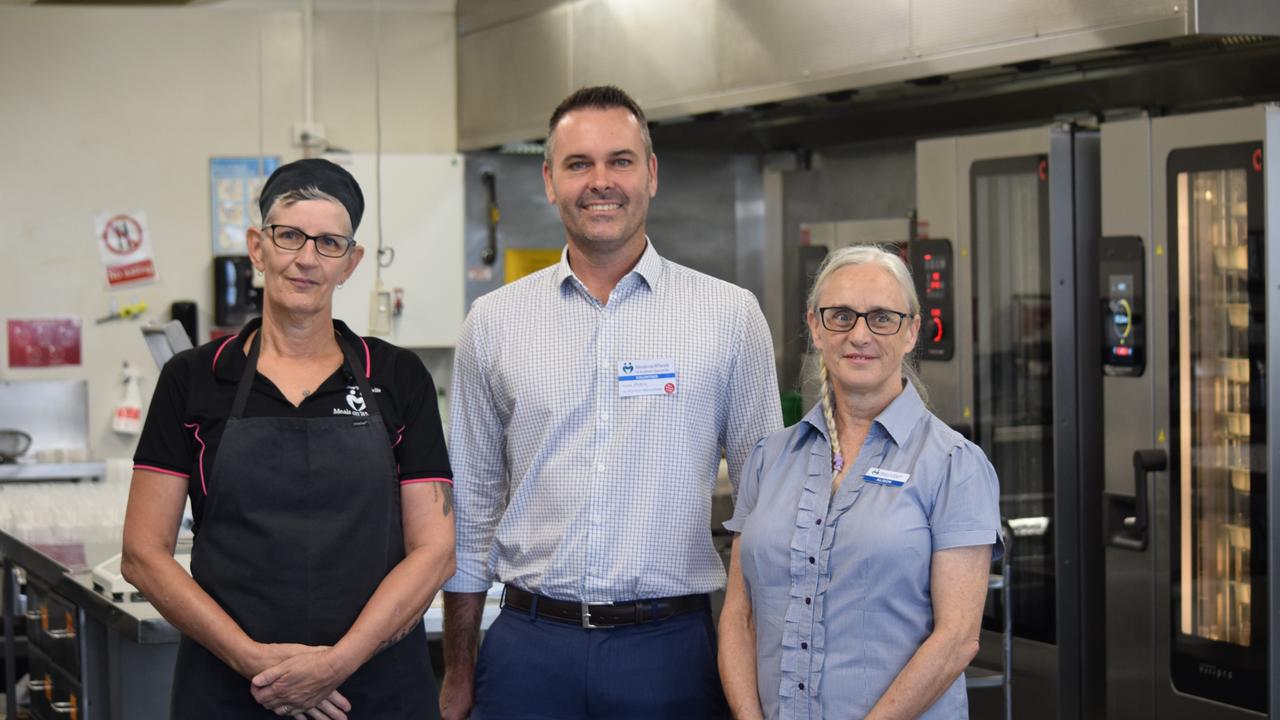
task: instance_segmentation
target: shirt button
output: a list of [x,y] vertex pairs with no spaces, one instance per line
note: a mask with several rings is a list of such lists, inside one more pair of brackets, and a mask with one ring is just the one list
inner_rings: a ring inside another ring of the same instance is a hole
[[811,603],[811,599],[810,597],[806,597],[805,600],[806,605],[810,605]]
[[608,413],[601,413],[600,418],[602,422],[606,422],[610,419]]
[[822,523],[822,519],[820,518],[818,518],[816,522],[816,524],[821,525]]
[[602,463],[597,465],[597,471],[603,473],[605,470],[605,465]]
[[806,642],[802,642],[801,645],[801,649],[803,650],[807,650],[808,648],[808,643]]
[[803,691],[805,688],[805,684],[802,682],[798,684],[798,688]]
[[808,560],[810,564],[814,564],[815,562],[815,558],[811,556],[808,559]]

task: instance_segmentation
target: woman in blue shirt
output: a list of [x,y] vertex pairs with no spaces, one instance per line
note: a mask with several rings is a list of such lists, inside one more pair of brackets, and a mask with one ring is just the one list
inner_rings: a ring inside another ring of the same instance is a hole
[[981,451],[929,412],[908,361],[920,328],[919,303],[908,271],[899,256],[864,245],[831,252],[816,277],[808,303],[807,321],[820,361],[822,399],[801,422],[761,440],[744,466],[734,517],[724,525],[741,535],[734,542],[727,595],[720,621],[719,665],[727,697],[736,718],[966,718],[967,700],[962,672],[976,653],[990,561],[1000,554],[998,488],[995,472]]

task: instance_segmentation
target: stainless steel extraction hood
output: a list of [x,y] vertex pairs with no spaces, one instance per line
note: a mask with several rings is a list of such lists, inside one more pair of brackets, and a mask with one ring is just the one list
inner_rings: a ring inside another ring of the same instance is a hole
[[464,151],[541,138],[550,109],[574,88],[599,83],[617,83],[637,97],[653,120],[662,121],[726,113],[811,97],[837,97],[894,86],[931,86],[1019,69],[1126,59],[1136,48],[1203,44],[1206,40],[1247,45],[1264,36],[1280,36],[1280,7],[1275,0],[964,0],[579,0],[572,2],[513,2],[509,0],[458,0],[459,147]]

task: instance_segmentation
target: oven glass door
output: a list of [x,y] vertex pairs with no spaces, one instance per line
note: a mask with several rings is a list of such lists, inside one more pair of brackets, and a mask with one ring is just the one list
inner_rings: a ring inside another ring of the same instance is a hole
[[1262,175],[1253,165],[1261,157],[1259,143],[1173,151],[1168,160],[1171,304],[1170,331],[1172,442],[1171,488],[1173,684],[1183,692],[1263,712],[1266,699],[1266,529],[1265,525],[1266,453],[1264,382],[1266,322],[1263,289]]
[[[1049,223],[1047,157],[1037,155],[975,162],[971,167],[974,339],[974,441],[982,447],[998,473],[1001,489],[1001,513],[1013,526],[1011,565],[1014,606],[1012,610],[1014,635],[1047,643],[1055,642],[1055,566],[1052,519],[1054,511],[1053,434]],[[999,632],[1000,609],[991,607],[983,626]]]

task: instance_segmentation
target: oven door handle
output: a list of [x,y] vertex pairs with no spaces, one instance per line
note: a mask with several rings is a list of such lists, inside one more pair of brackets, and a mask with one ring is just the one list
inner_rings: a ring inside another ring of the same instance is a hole
[[1123,518],[1123,532],[1113,533],[1110,539],[1112,545],[1125,549],[1141,552],[1146,549],[1148,542],[1149,520],[1149,474],[1164,471],[1168,468],[1168,456],[1164,449],[1142,449],[1134,452],[1133,457],[1134,481],[1134,515]]

